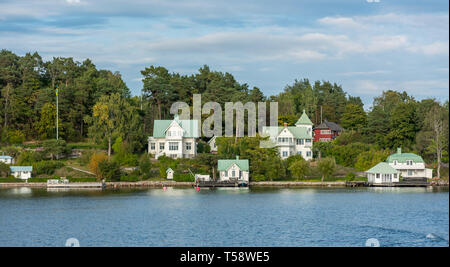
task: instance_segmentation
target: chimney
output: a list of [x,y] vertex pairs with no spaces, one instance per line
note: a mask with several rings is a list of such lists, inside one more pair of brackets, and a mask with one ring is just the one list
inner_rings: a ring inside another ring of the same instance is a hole
[[288,123],[284,122],[284,127],[286,128],[288,125]]
[[397,148],[397,154],[401,154],[402,152],[401,147]]

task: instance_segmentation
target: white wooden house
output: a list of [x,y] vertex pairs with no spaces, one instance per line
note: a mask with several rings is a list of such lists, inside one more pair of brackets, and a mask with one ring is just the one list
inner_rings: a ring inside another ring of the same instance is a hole
[[218,160],[219,181],[228,181],[235,180],[239,182],[243,182],[248,183],[249,181],[249,161],[246,159],[239,159],[238,155],[235,160]]
[[180,120],[177,114],[173,120],[154,120],[153,136],[148,137],[148,153],[155,155],[156,159],[163,155],[173,158],[193,158],[197,154],[198,120]]
[[14,164],[14,159],[10,156],[4,155],[0,155],[0,162],[2,162],[9,165],[10,164]]
[[270,136],[270,139],[275,145],[278,149],[280,157],[284,159],[294,155],[301,155],[305,159],[310,161],[313,157],[312,147],[313,145],[313,132],[312,128],[313,124],[309,118],[304,110],[301,116],[294,126],[289,126],[285,123],[283,127],[275,127],[271,126],[267,127],[263,127],[263,134]]
[[417,180],[418,179],[428,179],[432,178],[432,169],[425,168],[425,163],[422,157],[413,153],[402,153],[401,148],[398,148],[396,153],[389,156],[386,161],[390,166],[400,172],[402,179],[406,180],[411,179]]
[[11,175],[15,177],[17,179],[21,179],[26,180],[30,178],[31,178],[32,174],[33,168],[32,166],[12,166],[10,167],[11,173]]

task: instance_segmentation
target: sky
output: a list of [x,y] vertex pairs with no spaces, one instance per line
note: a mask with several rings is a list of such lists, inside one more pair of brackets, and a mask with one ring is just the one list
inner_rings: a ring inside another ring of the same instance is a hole
[[293,83],[295,79],[324,80],[339,84],[351,95],[360,96],[367,107],[371,105],[374,97],[389,89],[407,92],[417,99],[432,98],[442,101],[449,99],[449,2],[433,0],[313,0],[309,1],[291,0],[184,0],[126,0],[0,0],[0,49],[10,50],[19,55],[36,51],[47,61],[55,57],[72,57],[79,62],[89,57],[98,68],[119,71],[133,95],[139,95],[142,88],[140,71],[151,65],[167,67],[168,71],[191,75],[206,63],[213,70],[232,73],[239,82],[258,87],[267,95],[274,95],[282,92],[285,86]]

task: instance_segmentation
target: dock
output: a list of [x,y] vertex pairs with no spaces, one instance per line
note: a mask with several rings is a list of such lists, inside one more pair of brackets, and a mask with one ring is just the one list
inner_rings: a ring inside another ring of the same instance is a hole
[[249,185],[245,183],[240,183],[236,181],[200,181],[196,183],[196,186],[201,187],[208,187],[212,188],[219,187],[246,187]]
[[47,188],[66,188],[70,189],[70,188],[74,189],[81,188],[104,188],[107,186],[103,183],[99,182],[80,183],[79,182],[75,183],[63,183],[47,184]]

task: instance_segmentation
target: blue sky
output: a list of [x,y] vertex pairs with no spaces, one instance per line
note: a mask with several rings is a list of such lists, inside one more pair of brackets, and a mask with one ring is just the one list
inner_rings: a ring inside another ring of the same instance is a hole
[[277,94],[296,79],[327,80],[341,84],[348,93],[362,98],[367,107],[372,103],[373,97],[388,89],[404,90],[418,99],[432,97],[445,102],[449,95],[449,1],[424,0],[420,1],[404,0],[313,0],[309,1],[289,0],[214,0],[167,1],[161,0],[0,0],[0,48],[11,50],[19,55],[37,51],[47,60],[57,56],[72,57],[79,62],[90,57],[98,67],[120,72],[134,95],[139,94],[142,87],[140,71],[149,65],[161,65],[173,72],[192,75],[205,63],[215,70],[232,73],[238,81],[259,87],[267,95]]

